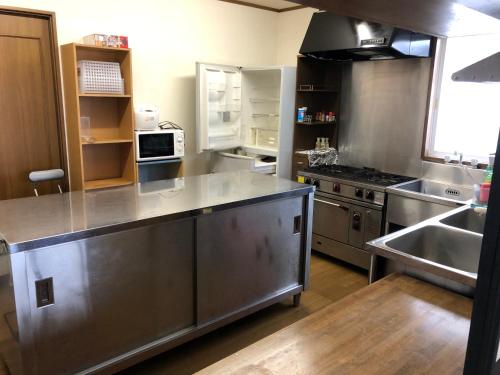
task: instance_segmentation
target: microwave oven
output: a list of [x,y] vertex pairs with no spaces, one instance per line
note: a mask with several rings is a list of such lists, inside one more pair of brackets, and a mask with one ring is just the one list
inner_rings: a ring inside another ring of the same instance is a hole
[[179,158],[184,156],[184,134],[183,130],[177,129],[164,129],[162,130],[143,131],[139,130],[135,131],[136,157],[137,162],[154,161],[168,159]]

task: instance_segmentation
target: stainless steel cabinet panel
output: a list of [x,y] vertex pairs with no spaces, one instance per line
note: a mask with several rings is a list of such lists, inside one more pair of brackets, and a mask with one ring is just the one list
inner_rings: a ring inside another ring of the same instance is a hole
[[365,223],[365,230],[363,244],[363,248],[366,249],[369,247],[365,243],[379,237],[382,235],[382,213],[383,212],[371,209],[365,209],[365,215],[364,219]]
[[349,230],[351,205],[341,201],[335,200],[316,194],[314,200],[313,231],[313,233],[345,243],[348,243],[348,238]]
[[[34,343],[35,362],[39,374],[57,374],[74,373],[182,329],[194,325],[194,219],[168,222],[25,252]],[[52,278],[54,303],[40,308],[40,291],[35,290],[35,282]]]
[[[17,316],[16,311],[11,269],[10,259],[9,255],[0,255],[0,374],[4,374],[3,370],[5,365],[8,374],[17,375],[22,374],[22,366],[19,343],[19,330],[17,322]],[[0,244],[0,254],[2,250],[2,244]]]
[[[303,256],[301,249],[301,241],[303,228],[304,197],[299,197],[242,207],[199,217],[197,223],[197,283],[198,322],[202,324],[215,320],[257,303],[282,290],[298,286],[300,282],[300,269]],[[301,223],[297,222],[299,216]]]
[[394,194],[388,194],[388,202],[386,220],[387,224],[396,224],[404,227],[408,227],[430,218],[447,212],[459,206],[460,205],[454,206],[442,205],[426,201],[401,196]]

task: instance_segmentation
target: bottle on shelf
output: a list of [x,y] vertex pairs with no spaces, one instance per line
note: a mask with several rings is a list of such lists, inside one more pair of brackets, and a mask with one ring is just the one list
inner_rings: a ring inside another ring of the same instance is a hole
[[479,187],[479,202],[484,205],[488,203],[491,184],[493,173],[493,168],[495,156],[495,154],[490,154],[489,158],[489,162],[487,167],[485,171],[485,176],[483,182]]
[[305,116],[307,111],[307,107],[300,107],[302,108],[298,108],[297,118],[297,122],[304,122]]
[[489,182],[490,184],[492,179],[493,173],[493,167],[495,158],[495,154],[490,154],[489,158],[489,162],[487,167],[485,171],[486,173],[485,177],[484,182]]

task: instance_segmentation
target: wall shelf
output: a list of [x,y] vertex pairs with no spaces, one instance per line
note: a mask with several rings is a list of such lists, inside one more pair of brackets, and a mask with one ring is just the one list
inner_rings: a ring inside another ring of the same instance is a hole
[[298,89],[297,92],[304,93],[337,93],[340,91],[336,90],[320,90],[322,89],[314,90],[304,90]]
[[303,56],[299,56],[297,62],[297,75],[295,116],[298,116],[298,108],[307,107],[307,115],[314,115],[318,112],[334,112],[337,120],[328,122],[324,121],[297,122],[295,117],[293,152],[292,179],[296,179],[298,170],[302,169],[308,166],[308,160],[306,156],[301,154],[296,154],[296,151],[303,150],[314,149],[316,144],[317,138],[328,138],[330,146],[338,148],[338,135],[340,127],[340,106],[342,87],[341,85],[343,64],[335,61],[325,61]]
[[296,122],[296,125],[303,126],[307,126],[324,125],[333,125],[337,122],[333,121],[328,122],[324,121],[313,121],[311,122]]

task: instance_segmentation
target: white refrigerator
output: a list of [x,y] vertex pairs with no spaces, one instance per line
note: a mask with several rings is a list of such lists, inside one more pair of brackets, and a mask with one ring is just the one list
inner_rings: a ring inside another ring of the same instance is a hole
[[213,151],[213,171],[218,172],[239,169],[248,169],[263,173],[276,174],[281,177],[290,178],[291,174],[293,133],[295,111],[296,67],[281,66],[245,68],[212,64],[197,63],[196,91],[197,111],[197,152]]

